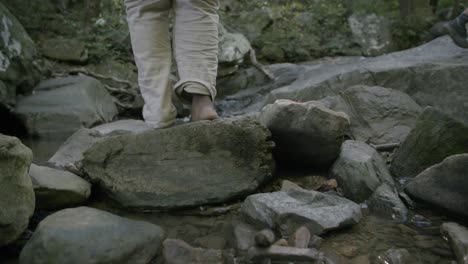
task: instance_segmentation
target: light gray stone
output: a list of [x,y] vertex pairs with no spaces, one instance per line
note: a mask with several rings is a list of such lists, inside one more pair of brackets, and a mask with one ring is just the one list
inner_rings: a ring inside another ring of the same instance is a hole
[[119,203],[127,208],[148,210],[192,206],[226,201],[235,197],[241,197],[253,192],[258,186],[272,177],[274,162],[271,152],[274,145],[270,140],[270,132],[253,119],[221,119],[216,121],[196,122],[161,130],[154,130],[135,135],[129,134],[107,137],[94,143],[84,154],[83,169],[92,181]]
[[236,249],[241,251],[245,251],[249,249],[251,247],[255,245],[255,243],[254,238],[257,231],[254,227],[246,223],[242,222],[233,222],[232,225],[232,234],[230,234],[228,242],[229,242],[230,246]]
[[33,214],[35,207],[35,197],[30,177],[28,175],[28,170],[32,160],[32,151],[22,144],[19,139],[12,137],[5,136],[0,134],[0,191],[1,195],[0,204],[0,247],[10,243],[17,239],[28,226],[29,219]]
[[369,207],[374,213],[387,218],[394,220],[398,222],[406,222],[408,218],[408,210],[404,203],[400,199],[397,193],[396,188],[392,187],[385,183],[376,189],[372,196],[369,199],[368,203]]
[[105,124],[94,127],[91,129],[81,129],[73,134],[67,141],[62,144],[57,152],[49,159],[48,164],[56,168],[69,170],[77,174],[82,174],[81,169],[83,157],[83,153],[99,140],[107,136],[129,133],[134,134],[142,133],[152,129],[142,121],[138,120],[122,120]]
[[372,14],[358,15],[354,14],[348,18],[348,22],[355,40],[361,47],[363,55],[370,56],[376,56],[384,54],[394,49],[394,44],[392,39],[392,35],[390,22],[384,17],[371,13]]
[[258,226],[280,231],[282,235],[288,236],[297,230],[299,227],[304,226],[308,228],[312,234],[322,234],[329,231],[357,224],[361,218],[361,209],[359,205],[347,199],[314,191],[298,190],[289,190],[270,193],[257,194],[249,196],[242,205],[241,210],[250,222]]
[[468,153],[466,154],[461,154],[448,157],[442,162],[427,169],[421,173],[405,186],[405,191],[411,196],[419,200],[437,207],[468,218],[468,197],[467,193],[468,187]]
[[213,249],[209,249],[195,248],[191,246],[185,242],[181,240],[173,239],[166,239],[163,243],[163,253],[165,264],[185,264],[189,263],[194,264],[224,264],[222,250]]
[[305,102],[313,100],[319,100],[329,96],[335,96],[349,87],[356,85],[378,86],[395,89],[408,94],[421,106],[435,106],[468,122],[468,103],[468,90],[466,86],[465,74],[468,70],[468,51],[456,46],[449,37],[442,37],[415,48],[372,58],[338,58],[313,64],[292,84],[275,90],[270,93],[268,102],[273,102],[278,99],[287,99],[299,102]]
[[29,134],[39,136],[70,135],[82,128],[88,128],[98,124],[112,121],[118,112],[111,96],[98,80],[88,77],[68,77],[42,81],[35,89],[35,94],[19,99],[15,112],[23,119]]
[[227,31],[221,23],[219,25],[219,39],[218,60],[221,65],[226,65],[238,64],[242,63],[244,58],[251,48],[249,41],[247,40],[245,36],[239,33],[231,33]]
[[426,108],[420,117],[415,127],[408,136],[401,146],[396,152],[390,168],[390,171],[394,177],[414,177],[431,166],[441,162],[448,156],[464,153],[468,153],[468,123],[458,119],[435,108]]
[[145,222],[127,219],[99,210],[87,207],[79,207],[71,209],[66,209],[50,215],[41,222],[31,238],[23,249],[20,255],[19,264],[26,264],[93,263],[140,263],[145,264],[154,259],[160,250],[165,235],[163,230],[158,226]]
[[349,140],[344,142],[341,148],[341,152],[339,157],[333,165],[330,172],[332,178],[336,178],[346,197],[356,202],[362,202],[369,198],[382,183],[388,183],[391,187],[395,185],[393,178],[391,176],[383,159],[378,152],[363,142]]
[[321,100],[328,108],[337,111],[345,112],[349,117],[351,122],[350,131],[354,139],[365,142],[375,144],[400,143],[404,141],[407,136],[414,127],[422,109],[410,96],[402,92],[392,89],[375,86],[366,86],[361,85],[351,87],[345,90],[337,96],[325,98]]
[[290,164],[293,163],[310,167],[326,167],[330,165],[335,161],[339,154],[341,144],[343,143],[345,134],[349,127],[349,120],[346,114],[333,111],[325,107],[322,103],[313,101],[304,103],[298,103],[287,100],[279,100],[272,104],[265,106],[259,117],[260,122],[270,130],[277,147],[275,150],[276,157],[280,163]]
[[301,248],[308,248],[311,240],[311,236],[310,232],[306,227],[302,226],[301,225],[289,238],[289,244],[294,247]]
[[457,259],[458,264],[468,264],[468,229],[465,227],[453,222],[449,222],[451,223],[446,223],[442,224],[441,229],[442,234],[448,241]]
[[267,259],[270,259],[274,261],[307,261],[307,263],[314,264],[323,263],[319,261],[323,259],[323,254],[315,249],[307,248],[299,248],[279,246],[274,245],[267,248],[256,248],[254,247],[248,250],[247,258],[255,263],[261,263],[260,261]]
[[88,199],[91,194],[91,184],[79,177],[69,172],[56,170],[51,168],[39,166],[32,164],[29,171],[32,181],[36,198],[36,204],[38,209],[54,210],[77,206],[83,204]]

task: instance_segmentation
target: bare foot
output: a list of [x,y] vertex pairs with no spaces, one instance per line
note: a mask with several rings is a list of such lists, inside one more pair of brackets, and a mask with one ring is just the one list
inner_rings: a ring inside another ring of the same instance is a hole
[[192,110],[191,117],[192,121],[211,120],[218,119],[219,117],[211,100],[210,96],[204,95],[200,95],[194,94],[192,100]]

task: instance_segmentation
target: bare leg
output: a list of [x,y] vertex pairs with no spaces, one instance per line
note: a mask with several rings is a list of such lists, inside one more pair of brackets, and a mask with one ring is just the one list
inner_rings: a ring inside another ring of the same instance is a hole
[[172,103],[172,84],[170,80],[170,74],[172,59],[172,55],[169,28],[169,14],[172,4],[170,0],[126,0],[127,13],[132,44],[135,60],[138,68],[139,86],[145,102],[143,110],[143,115],[146,122],[155,128],[163,128],[168,127],[174,124],[177,112]]
[[204,95],[200,95],[194,94],[192,100],[192,121],[208,120],[212,120],[220,118],[219,117],[216,111],[210,96]]
[[219,18],[216,11],[219,7],[219,0],[174,0],[175,19],[174,28],[174,52],[180,81],[175,85],[176,93],[183,98],[187,98],[192,101],[192,121],[207,120],[212,120],[218,118],[213,102],[216,95],[216,81],[218,62],[218,28]]

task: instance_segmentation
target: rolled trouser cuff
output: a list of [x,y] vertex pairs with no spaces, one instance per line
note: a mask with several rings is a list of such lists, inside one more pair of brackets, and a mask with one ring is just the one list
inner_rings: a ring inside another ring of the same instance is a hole
[[198,79],[192,79],[190,80],[182,80],[177,83],[174,87],[175,91],[177,95],[182,101],[186,103],[190,103],[192,95],[193,94],[207,95],[211,97],[212,101],[214,101],[217,94],[216,88],[208,82]]

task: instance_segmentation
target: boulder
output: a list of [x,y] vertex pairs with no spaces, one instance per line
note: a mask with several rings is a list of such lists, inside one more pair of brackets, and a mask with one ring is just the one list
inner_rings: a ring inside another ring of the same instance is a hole
[[88,199],[91,194],[91,184],[79,177],[69,172],[56,170],[51,168],[39,166],[32,164],[29,171],[32,181],[36,198],[36,208],[40,209],[51,210],[61,209],[69,207],[74,207],[83,204]]
[[339,185],[342,189],[346,197],[356,202],[362,202],[369,198],[382,183],[386,183],[393,187],[395,183],[388,170],[385,162],[378,152],[363,142],[349,140],[343,143],[339,157],[333,165],[330,172],[330,177],[337,179]]
[[219,33],[219,40],[218,59],[220,66],[231,65],[237,65],[243,62],[244,58],[251,48],[249,41],[245,37],[245,36],[239,33],[229,33],[220,22],[218,29]]
[[275,156],[280,163],[291,164],[298,164],[310,167],[327,167],[333,163],[339,155],[340,147],[344,140],[345,134],[349,127],[349,120],[346,114],[333,111],[325,107],[322,103],[313,101],[304,103],[298,103],[287,100],[279,100],[272,104],[265,106],[259,117],[260,122],[270,130],[277,147],[275,151]]
[[369,199],[368,204],[370,209],[376,214],[384,217],[388,219],[391,219],[397,222],[406,222],[408,218],[408,210],[404,203],[399,197],[395,188],[388,185],[389,184],[384,183],[376,189],[372,196]]
[[56,168],[69,170],[75,173],[80,174],[82,164],[80,163],[83,159],[83,153],[88,149],[96,142],[104,137],[119,134],[129,133],[136,134],[151,130],[152,128],[142,121],[138,120],[122,120],[114,122],[100,125],[90,129],[81,129],[73,134],[67,141],[62,144],[57,152],[49,159],[48,164]]
[[421,106],[435,106],[440,108],[444,111],[468,122],[468,104],[468,92],[464,76],[468,69],[468,52],[464,49],[457,47],[449,37],[441,37],[421,46],[411,49],[371,58],[338,58],[330,60],[323,60],[319,63],[311,64],[303,75],[290,85],[273,90],[269,96],[268,103],[280,99],[287,99],[299,102],[305,102],[313,100],[319,100],[329,96],[335,96],[346,89],[354,85],[361,85],[378,86],[395,89],[408,94]]
[[468,264],[468,229],[465,227],[453,222],[452,222],[442,224],[441,228],[441,232],[443,236],[447,239],[456,257],[459,264]]
[[0,188],[1,192],[0,207],[0,247],[15,241],[28,226],[29,219],[33,214],[35,207],[35,197],[30,177],[28,175],[28,170],[32,160],[32,151],[22,144],[19,139],[12,137],[5,136],[0,134]]
[[401,146],[396,152],[390,168],[391,173],[395,177],[414,177],[429,167],[441,162],[448,156],[464,153],[468,153],[468,122],[464,122],[435,108],[427,108],[421,115],[415,127],[408,136]]
[[139,134],[128,134],[103,138],[95,143],[84,153],[83,168],[88,177],[115,200],[126,208],[152,210],[191,206],[221,202],[246,195],[254,191],[258,186],[271,178],[274,168],[274,161],[271,154],[274,144],[270,141],[270,132],[253,119],[221,119],[211,122],[197,122],[160,130],[154,130]]
[[301,190],[294,190],[281,191],[270,193],[265,193],[252,195],[247,198],[242,205],[241,211],[251,223],[263,228],[268,228],[280,231],[283,236],[288,236],[292,234],[301,226],[308,228],[311,233],[317,235],[333,230],[357,224],[361,218],[361,209],[359,205],[351,201],[344,198],[313,191]]
[[405,191],[411,196],[419,200],[456,214],[466,217],[468,217],[468,196],[466,190],[468,190],[468,154],[462,154],[449,157],[442,162],[427,169],[418,175],[410,182],[405,187]]
[[384,87],[359,85],[348,88],[337,96],[329,97],[321,100],[327,107],[335,111],[345,112],[349,117],[351,122],[350,132],[354,139],[365,142],[375,144],[400,143],[404,141],[407,136],[414,127],[422,109],[410,96],[402,92]]
[[164,232],[160,227],[146,222],[127,219],[99,210],[87,207],[78,207],[57,212],[47,217],[40,222],[36,230],[20,254],[19,263],[23,264],[86,263],[148,263],[156,257],[161,248],[164,237]]
[[28,131],[31,135],[47,137],[57,135],[70,135],[82,128],[88,128],[106,122],[112,121],[118,113],[117,109],[110,95],[98,80],[88,77],[75,76],[73,77],[60,78],[43,81],[35,88],[35,94],[19,99],[16,109],[17,114],[23,119]]
[[0,25],[0,32],[2,39],[0,42],[0,104],[10,107],[14,106],[17,94],[22,94],[30,92],[40,79],[41,73],[35,62],[38,58],[38,54],[34,43],[18,20],[12,15],[2,2],[0,5],[0,18],[2,22]]
[[85,44],[77,39],[72,39],[54,38],[52,39],[46,39],[42,40],[40,46],[42,52],[45,57],[55,60],[77,64],[81,64],[85,63],[88,59],[88,51]]
[[191,246],[185,242],[181,240],[175,239],[166,239],[163,244],[163,253],[165,264],[184,264],[188,263],[195,264],[221,264],[225,263],[223,259],[223,255],[221,250],[213,249],[209,249],[195,248]]
[[392,35],[390,21],[384,17],[372,13],[370,14],[360,15],[354,14],[349,17],[348,20],[353,36],[356,41],[361,47],[363,55],[368,56],[378,56],[389,52],[394,49],[394,44],[392,39]]

